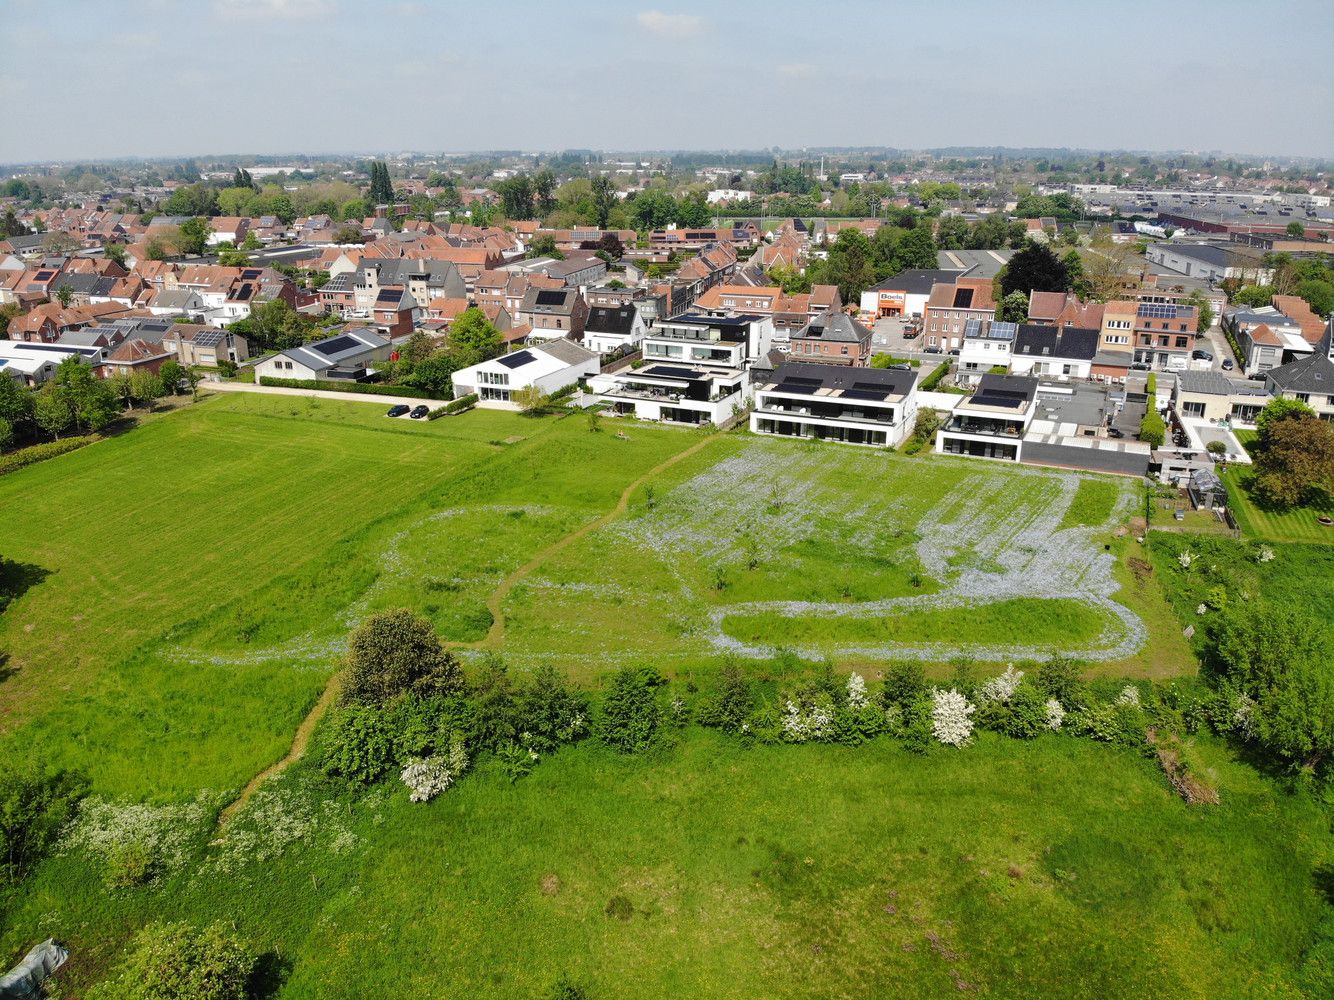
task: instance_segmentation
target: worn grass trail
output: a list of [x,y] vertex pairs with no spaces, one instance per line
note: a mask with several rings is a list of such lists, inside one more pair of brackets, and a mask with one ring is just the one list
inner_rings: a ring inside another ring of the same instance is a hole
[[[622,491],[616,503],[607,513],[583,525],[544,548],[504,579],[488,598],[486,606],[492,617],[492,623],[484,639],[473,642],[442,643],[446,648],[457,649],[495,648],[503,641],[505,628],[503,604],[512,589],[553,555],[624,514],[635,491],[652,479],[678,463],[696,454],[720,436],[722,432],[716,432],[668,458],[633,481]],[[303,755],[318,723],[335,702],[342,680],[341,671],[332,676],[318,700],[297,728],[288,753],[249,780],[237,798],[219,813],[218,828],[223,829],[265,782],[279,774]]]
[[671,456],[630,483],[622,492],[613,508],[600,517],[581,526],[535,554],[531,559],[508,575],[492,593],[485,604],[493,620],[484,639],[472,642],[443,643],[447,649],[494,649],[503,641],[505,631],[504,602],[513,588],[552,556],[593,532],[611,523],[627,511],[630,498],[638,488],[676,464],[694,455],[719,437],[724,432],[715,432],[687,448]]

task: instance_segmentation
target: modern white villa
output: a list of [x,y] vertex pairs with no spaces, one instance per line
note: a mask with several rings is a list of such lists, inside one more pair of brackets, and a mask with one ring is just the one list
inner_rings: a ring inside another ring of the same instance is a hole
[[708,423],[720,425],[738,414],[750,397],[748,366],[770,349],[774,327],[770,318],[751,315],[719,317],[690,314],[660,321],[644,335],[642,365],[589,379],[589,388],[618,415],[632,415],[640,419],[697,425]]
[[937,433],[936,451],[940,453],[1003,460],[1016,462],[1020,460],[1024,434],[1035,415],[1038,380],[1032,377],[992,374],[985,374],[980,377],[976,390],[955,407],[948,420]]
[[876,447],[897,447],[913,430],[917,412],[916,387],[917,373],[910,369],[875,369],[812,363],[788,362],[780,365],[765,382],[754,386],[754,409],[749,420],[752,433],[832,441]]

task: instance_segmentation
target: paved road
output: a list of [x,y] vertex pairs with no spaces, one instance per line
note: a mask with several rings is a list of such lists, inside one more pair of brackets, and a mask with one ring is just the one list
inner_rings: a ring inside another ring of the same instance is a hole
[[[414,406],[422,402],[432,409],[445,405],[450,400],[442,400],[425,397],[392,397],[373,394],[257,385],[248,383],[217,381],[202,382],[200,387],[219,392],[247,392],[263,394],[311,397],[336,400],[375,403],[388,408],[399,403]],[[411,419],[405,415],[402,419]]]

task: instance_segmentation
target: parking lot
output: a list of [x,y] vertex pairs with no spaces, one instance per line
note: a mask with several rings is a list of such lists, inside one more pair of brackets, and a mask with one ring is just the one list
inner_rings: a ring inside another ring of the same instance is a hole
[[910,339],[905,337],[903,331],[908,325],[903,319],[884,318],[876,321],[873,327],[872,348],[873,353],[887,353],[897,357],[922,360],[938,360],[943,356],[939,353],[929,353],[924,351],[925,342],[921,335]]

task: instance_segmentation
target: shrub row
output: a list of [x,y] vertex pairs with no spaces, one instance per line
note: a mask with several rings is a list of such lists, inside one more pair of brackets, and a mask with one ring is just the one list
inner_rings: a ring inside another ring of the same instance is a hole
[[361,393],[394,397],[415,398],[426,398],[428,394],[419,389],[402,386],[384,385],[369,383],[348,383],[339,381],[286,379],[264,376],[258,381],[264,386],[310,389],[351,393]]
[[0,457],[0,475],[79,449],[97,440],[96,436],[88,435],[67,438],[62,440],[30,446],[13,452]]
[[919,391],[933,391],[943,380],[948,373],[950,365],[946,359],[929,375],[919,384]]
[[476,393],[466,395],[430,411],[427,415],[427,420],[434,420],[444,416],[460,413],[475,406],[479,398]]

